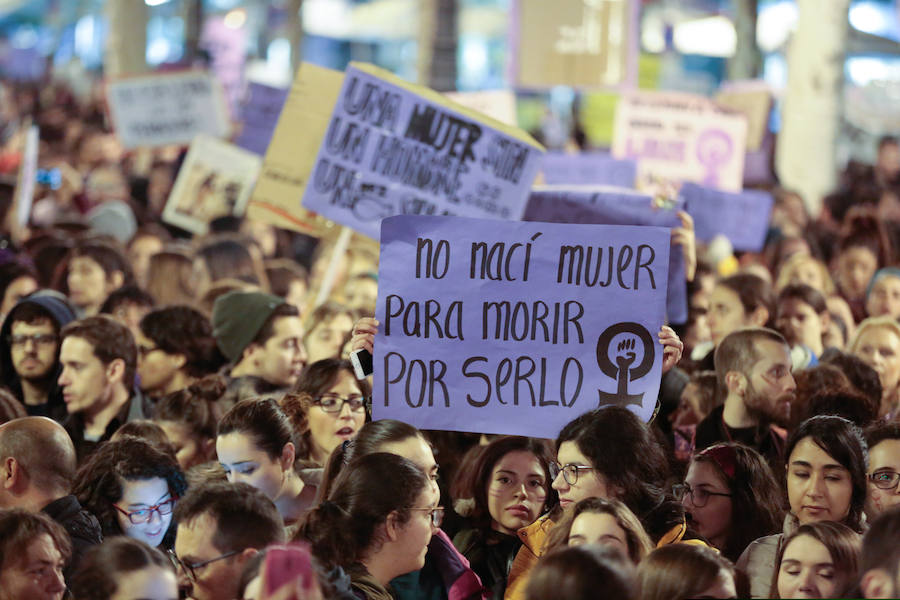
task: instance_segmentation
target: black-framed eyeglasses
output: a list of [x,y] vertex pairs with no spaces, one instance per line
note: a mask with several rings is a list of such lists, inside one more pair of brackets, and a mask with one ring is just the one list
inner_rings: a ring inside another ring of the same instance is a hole
[[872,482],[874,486],[880,489],[888,490],[896,488],[900,482],[900,473],[892,471],[878,471],[868,475],[868,479]]
[[8,337],[9,343],[13,346],[25,346],[30,341],[37,346],[48,346],[54,344],[59,340],[56,334],[37,334],[33,335],[15,334]]
[[434,527],[439,528],[442,524],[445,512],[445,508],[441,506],[436,507],[429,507],[425,508],[411,507],[410,510],[421,511],[428,511],[430,514],[430,518],[431,522]]
[[556,479],[560,472],[561,472],[566,483],[570,485],[573,485],[577,483],[579,472],[583,470],[592,470],[595,468],[588,465],[579,465],[574,463],[570,463],[563,465],[554,462],[550,464],[551,479]]
[[174,550],[168,550],[167,554],[169,558],[176,570],[180,569],[184,571],[191,581],[196,583],[197,579],[197,570],[201,569],[210,564],[230,557],[239,554],[242,550],[235,550],[224,554],[214,558],[194,563],[190,563],[182,560],[175,554]]
[[132,524],[141,524],[149,522],[152,518],[153,512],[157,512],[160,516],[172,514],[176,500],[176,498],[170,498],[159,504],[132,511],[127,511],[115,504],[112,505],[115,509],[127,517]]
[[368,409],[369,403],[369,399],[362,396],[356,396],[344,397],[334,394],[324,394],[314,399],[314,401],[325,413],[338,413],[342,411],[345,404],[349,405],[351,412],[358,412],[364,409]]
[[695,507],[700,508],[704,507],[708,502],[711,496],[733,497],[731,493],[713,492],[701,487],[699,488],[693,488],[688,484],[678,484],[673,486],[673,493],[677,501],[681,501],[687,496],[691,496],[691,502]]

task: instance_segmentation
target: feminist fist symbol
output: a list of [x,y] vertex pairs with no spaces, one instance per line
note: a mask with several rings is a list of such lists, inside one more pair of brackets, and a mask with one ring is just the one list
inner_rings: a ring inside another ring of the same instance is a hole
[[[607,328],[599,337],[596,350],[598,365],[604,374],[617,381],[617,392],[613,395],[599,389],[600,406],[611,404],[625,406],[631,404],[642,405],[643,394],[628,394],[628,382],[636,380],[646,375],[652,367],[655,355],[654,343],[648,331],[638,323],[627,322],[613,325]],[[615,365],[610,360],[608,354],[613,338],[622,333],[630,334],[635,337],[627,337],[618,343],[616,348]],[[643,356],[641,362],[635,367],[631,368],[637,359],[636,349],[639,341],[643,347]]]

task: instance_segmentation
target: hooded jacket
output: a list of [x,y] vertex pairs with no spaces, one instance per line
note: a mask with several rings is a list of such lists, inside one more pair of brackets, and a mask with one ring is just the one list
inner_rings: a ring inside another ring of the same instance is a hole
[[[48,290],[42,290],[18,301],[9,314],[11,314],[22,305],[31,304],[40,307],[55,324],[57,331],[76,319],[75,312],[61,294]],[[19,401],[24,403],[21,380],[13,365],[9,339],[12,327],[12,319],[6,318],[0,328],[0,375],[3,383]],[[61,423],[68,416],[62,396],[62,391],[57,382],[61,372],[57,349],[56,364],[51,368],[48,377],[52,378],[48,392],[48,403],[38,406],[25,406],[27,413],[33,416],[47,416]]]

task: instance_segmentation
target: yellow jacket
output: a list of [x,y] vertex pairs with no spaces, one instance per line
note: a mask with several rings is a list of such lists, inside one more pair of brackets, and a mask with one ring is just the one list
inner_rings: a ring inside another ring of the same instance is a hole
[[525,592],[529,579],[531,570],[537,563],[543,551],[543,547],[547,537],[554,524],[550,519],[548,515],[544,515],[530,525],[518,530],[517,534],[523,544],[512,563],[508,577],[508,581],[503,600],[525,600]]
[[[523,544],[511,565],[504,600],[525,600],[525,593],[532,569],[537,563],[543,552],[546,539],[555,522],[549,519],[549,515],[544,515],[530,525],[518,530],[517,534]],[[686,523],[682,522],[676,524],[664,534],[656,546],[660,547],[674,543],[684,543],[700,545],[708,545],[701,540],[693,539],[683,539],[687,531]]]

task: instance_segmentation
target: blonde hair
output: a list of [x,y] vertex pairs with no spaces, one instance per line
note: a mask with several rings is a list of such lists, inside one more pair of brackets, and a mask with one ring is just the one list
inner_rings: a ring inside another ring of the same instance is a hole
[[836,294],[836,287],[824,263],[804,252],[800,252],[792,255],[781,264],[775,284],[776,292],[780,292],[783,288],[792,283],[800,283],[793,279],[796,271],[805,263],[811,263],[815,265],[821,279],[823,289],[819,290],[827,297]]
[[875,328],[885,328],[891,330],[900,341],[900,324],[892,317],[887,314],[882,316],[865,318],[858,326],[855,333],[848,347],[848,352],[855,355],[862,336],[867,330]]

